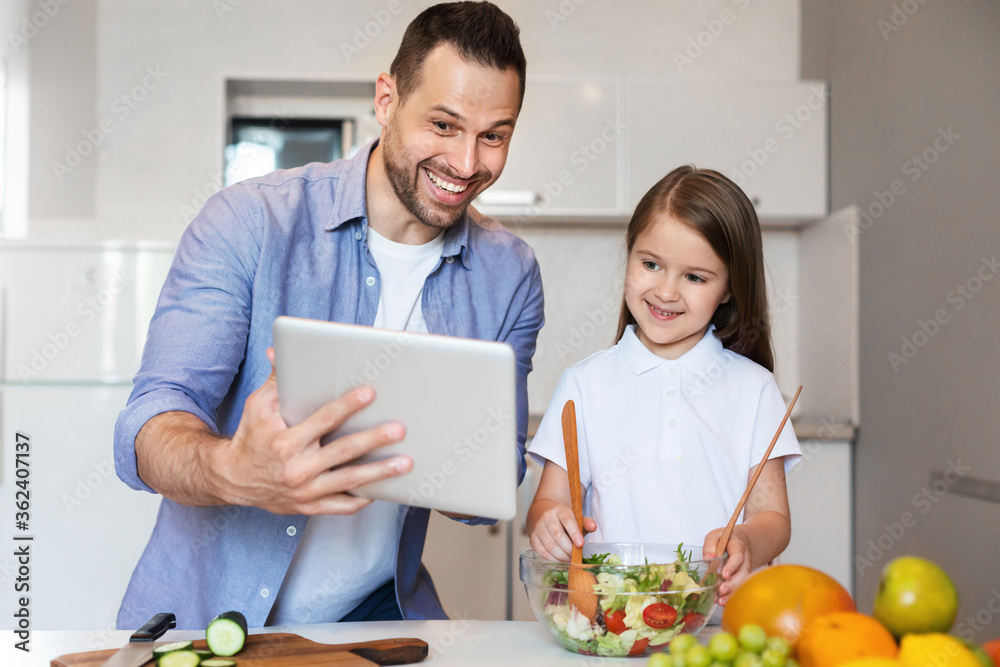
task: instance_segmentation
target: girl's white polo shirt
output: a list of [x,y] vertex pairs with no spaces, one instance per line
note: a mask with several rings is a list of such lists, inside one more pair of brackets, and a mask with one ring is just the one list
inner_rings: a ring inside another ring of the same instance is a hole
[[[709,531],[726,525],[747,485],[749,470],[759,463],[787,408],[770,371],[722,346],[710,327],[701,341],[678,360],[665,360],[646,349],[630,326],[616,346],[595,354],[565,371],[528,451],[543,465],[545,458],[566,469],[560,414],[566,401],[572,398],[576,406],[581,478],[585,490],[584,513],[597,521],[597,532],[587,536],[588,542],[682,543],[700,547]],[[784,457],[786,473],[802,456],[791,424],[786,425],[770,457]]]

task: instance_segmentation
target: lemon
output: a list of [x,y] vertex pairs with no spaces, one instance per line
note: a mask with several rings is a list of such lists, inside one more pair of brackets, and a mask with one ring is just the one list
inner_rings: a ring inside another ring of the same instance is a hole
[[919,557],[907,556],[892,560],[883,569],[874,602],[873,617],[880,622],[897,638],[912,633],[946,632],[951,628],[958,610],[958,594],[953,582],[941,568],[931,561]]
[[929,665],[935,667],[980,667],[980,663],[969,649],[957,638],[942,633],[909,634],[902,638],[898,658],[899,662],[906,667],[924,667]]

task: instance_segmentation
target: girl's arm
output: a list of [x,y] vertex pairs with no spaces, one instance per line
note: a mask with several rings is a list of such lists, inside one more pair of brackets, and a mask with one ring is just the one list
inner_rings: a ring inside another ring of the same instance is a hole
[[[566,562],[570,561],[573,545],[583,547],[584,537],[580,530],[570,506],[571,502],[567,472],[556,464],[546,460],[539,485],[527,516],[527,526],[530,538],[530,545],[538,555],[548,560]],[[584,517],[584,527],[587,532],[596,531],[596,522],[591,517]]]
[[[757,568],[771,561],[783,552],[789,542],[791,533],[790,516],[784,475],[784,457],[777,457],[767,461],[761,474],[745,505],[743,523],[735,525],[727,547],[729,558],[722,571],[724,581],[720,588],[720,604],[725,604],[734,590]],[[703,549],[706,558],[715,557],[715,548],[724,528],[717,528],[706,536]],[[748,478],[753,475],[755,468],[751,469]]]

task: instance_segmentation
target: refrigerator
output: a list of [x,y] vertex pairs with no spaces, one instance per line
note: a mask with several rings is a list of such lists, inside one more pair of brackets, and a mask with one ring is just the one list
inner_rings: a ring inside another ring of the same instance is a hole
[[148,324],[174,251],[170,244],[101,242],[72,244],[0,242],[0,530],[0,608],[0,630],[111,630],[130,575],[151,532],[160,496],[130,489],[115,475],[112,450],[114,423],[131,390],[131,380],[138,367]]

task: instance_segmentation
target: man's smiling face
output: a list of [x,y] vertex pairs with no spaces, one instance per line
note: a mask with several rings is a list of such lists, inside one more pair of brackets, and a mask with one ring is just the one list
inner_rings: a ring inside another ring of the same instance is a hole
[[426,226],[449,228],[460,219],[473,199],[501,176],[520,103],[519,79],[515,69],[500,70],[465,61],[451,46],[441,44],[425,58],[418,84],[401,103],[395,96],[386,109],[385,131],[380,144],[386,173],[396,195],[408,211]]

